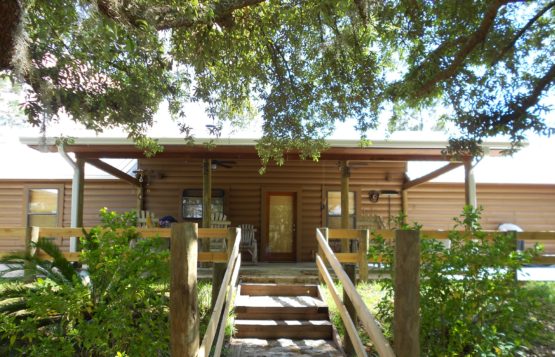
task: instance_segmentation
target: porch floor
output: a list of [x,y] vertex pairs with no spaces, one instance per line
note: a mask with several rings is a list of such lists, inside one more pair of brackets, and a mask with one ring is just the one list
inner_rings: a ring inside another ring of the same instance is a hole
[[[260,262],[255,265],[242,264],[239,275],[240,282],[259,283],[287,283],[310,284],[318,284],[318,271],[315,262],[304,262],[276,263]],[[212,279],[212,267],[206,268],[198,268],[198,279]]]

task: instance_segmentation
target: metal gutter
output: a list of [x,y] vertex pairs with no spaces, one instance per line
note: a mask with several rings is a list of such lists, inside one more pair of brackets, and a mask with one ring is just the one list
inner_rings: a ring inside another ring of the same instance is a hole
[[[395,148],[402,149],[409,148],[418,149],[422,148],[431,149],[440,149],[445,148],[448,144],[448,140],[371,140],[371,144],[367,148]],[[89,145],[93,146],[110,145],[120,145],[125,146],[134,145],[133,140],[126,138],[114,138],[82,137],[74,139],[74,145]],[[214,139],[208,138],[195,138],[195,145],[202,145],[210,142],[220,146],[256,146],[258,139],[246,138],[218,138]],[[329,147],[357,148],[365,149],[360,144],[360,140],[327,140]],[[509,141],[486,141],[482,145],[486,153],[490,150],[503,150],[508,149],[512,146]],[[166,146],[173,145],[181,146],[186,145],[183,138],[158,138],[159,143]],[[20,143],[27,145],[37,145],[45,142],[38,142],[43,139],[36,137],[20,137]],[[55,145],[56,138],[46,138],[46,145]]]

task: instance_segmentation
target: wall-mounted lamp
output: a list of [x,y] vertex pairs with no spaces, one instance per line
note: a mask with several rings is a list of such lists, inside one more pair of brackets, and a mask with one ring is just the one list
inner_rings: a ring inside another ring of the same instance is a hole
[[391,197],[393,196],[397,196],[399,195],[399,191],[393,190],[381,190],[380,193],[383,197],[384,196],[388,197],[388,229],[391,229]]
[[380,194],[380,191],[374,190],[370,191],[369,191],[368,195],[370,202],[376,203],[377,202],[378,202]]

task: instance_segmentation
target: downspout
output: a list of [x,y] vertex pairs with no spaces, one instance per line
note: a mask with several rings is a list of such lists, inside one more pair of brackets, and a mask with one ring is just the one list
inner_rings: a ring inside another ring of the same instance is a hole
[[[82,174],[80,166],[70,158],[64,148],[64,144],[62,143],[58,145],[58,151],[68,164],[72,167],[73,171],[72,187],[71,210],[71,227],[74,228],[79,226],[79,211],[78,205],[80,204],[79,200],[81,185],[81,176]],[[78,242],[77,237],[70,237],[70,252],[77,252],[78,246]]]

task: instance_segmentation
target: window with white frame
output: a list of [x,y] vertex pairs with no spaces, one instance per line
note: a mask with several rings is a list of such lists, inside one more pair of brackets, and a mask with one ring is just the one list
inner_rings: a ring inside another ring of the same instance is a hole
[[[341,218],[342,214],[341,207],[341,191],[327,191],[327,227],[332,228],[341,228]],[[349,228],[355,228],[355,192],[349,192]]]

